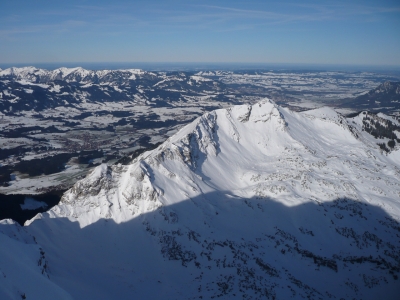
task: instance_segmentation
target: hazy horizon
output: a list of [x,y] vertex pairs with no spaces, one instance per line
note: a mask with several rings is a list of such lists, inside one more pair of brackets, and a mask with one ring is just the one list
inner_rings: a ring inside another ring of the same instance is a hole
[[400,66],[400,4],[397,0],[332,1],[328,0],[322,1],[307,0],[300,3],[265,1],[229,1],[225,0],[194,2],[179,0],[151,1],[134,1],[118,0],[113,2],[88,0],[83,1],[73,0],[67,2],[39,0],[34,2],[15,0],[1,3],[2,16],[0,23],[0,64],[57,64],[61,62],[133,62],[148,64],[163,62],[173,64],[177,62],[203,64],[217,63],[270,64],[284,64],[394,66]]
[[370,65],[348,64],[320,64],[298,63],[250,63],[234,62],[230,63],[226,62],[153,62],[53,62],[49,63],[43,62],[35,63],[0,63],[0,69],[5,69],[13,67],[19,68],[24,67],[34,67],[48,70],[52,70],[63,67],[72,68],[81,67],[90,70],[101,70],[108,69],[112,70],[125,69],[142,69],[148,71],[187,71],[210,70],[259,70],[288,71],[333,71],[356,72],[393,72],[400,73],[400,65]]

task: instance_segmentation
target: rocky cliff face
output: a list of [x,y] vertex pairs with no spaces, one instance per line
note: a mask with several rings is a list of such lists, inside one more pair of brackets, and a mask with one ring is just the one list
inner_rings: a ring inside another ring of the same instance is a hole
[[267,99],[255,105],[244,105],[210,112],[195,120],[153,151],[143,153],[128,165],[100,166],[66,193],[58,206],[26,223],[25,230],[34,237],[45,251],[49,266],[49,279],[76,298],[93,297],[101,299],[141,297],[191,299],[199,298],[298,299],[356,298],[371,299],[384,295],[388,299],[395,299],[399,293],[400,252],[399,225],[400,211],[400,153],[397,145],[389,152],[382,151],[373,135],[362,129],[363,123],[360,118],[347,119],[328,108],[296,113],[280,107]]

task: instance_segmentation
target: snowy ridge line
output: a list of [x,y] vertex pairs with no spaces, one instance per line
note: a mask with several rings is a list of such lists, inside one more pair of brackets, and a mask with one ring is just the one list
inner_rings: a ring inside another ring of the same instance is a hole
[[17,80],[26,80],[32,82],[48,82],[58,80],[65,80],[68,82],[90,82],[101,79],[106,79],[108,76],[113,75],[121,76],[130,80],[135,80],[136,76],[145,75],[143,74],[155,75],[155,74],[138,69],[103,70],[95,70],[97,71],[83,69],[82,67],[68,68],[62,67],[51,71],[34,67],[20,67],[22,68],[11,67],[0,71],[0,77],[11,77]]
[[[84,220],[87,214],[90,220],[106,217],[121,222],[166,205],[170,205],[215,190],[231,191],[236,195],[244,198],[259,197],[275,197],[288,205],[299,204],[314,198],[317,190],[318,202],[329,201],[339,198],[349,198],[376,204],[376,192],[388,199],[387,206],[400,196],[400,190],[396,189],[386,192],[388,186],[397,186],[395,177],[378,178],[379,185],[372,188],[361,183],[359,179],[363,178],[375,183],[376,171],[386,169],[385,173],[396,173],[394,165],[398,165],[399,149],[385,156],[377,145],[365,139],[361,132],[349,126],[345,118],[328,107],[302,113],[296,113],[278,106],[268,99],[253,106],[246,105],[236,106],[230,109],[220,109],[204,115],[182,129],[155,150],[144,153],[138,157],[129,166],[99,166],[86,178],[78,182],[63,197],[61,203],[48,213],[51,217],[72,217],[78,219],[84,227],[92,221]],[[389,211],[395,215],[397,219],[400,215],[399,209]],[[336,178],[340,173],[341,179]]]
[[254,105],[244,105],[212,111],[196,119],[155,149],[141,154],[128,165],[100,166],[66,192],[58,205],[20,226],[8,221],[0,221],[0,263],[0,298],[35,297],[39,299],[129,299],[133,297],[148,299],[214,299],[381,299],[397,299],[399,294],[400,256],[400,152],[397,146],[387,153],[374,143],[365,143],[372,139],[367,131],[362,131],[360,118],[345,119],[331,109],[325,108],[299,113],[280,107],[267,98]]

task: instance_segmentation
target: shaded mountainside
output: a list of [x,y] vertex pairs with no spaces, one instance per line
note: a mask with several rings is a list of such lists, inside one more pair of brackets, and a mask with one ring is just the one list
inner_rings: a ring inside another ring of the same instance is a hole
[[[163,298],[172,299],[350,299],[354,298],[369,299],[396,299],[400,291],[399,279],[400,267],[400,152],[397,144],[388,152],[382,151],[373,135],[364,130],[361,115],[348,119],[327,108],[297,113],[281,107],[267,99],[255,105],[244,105],[210,112],[192,122],[155,149],[144,153],[125,165],[101,165],[64,194],[60,203],[47,212],[36,216],[22,227],[9,221],[1,221],[0,230],[4,245],[11,245],[16,249],[28,249],[14,260],[4,246],[0,263],[4,276],[0,278],[0,295],[35,297],[46,299],[94,298],[99,299]],[[31,238],[22,240],[18,231]],[[16,260],[25,259],[26,265],[18,264]],[[35,289],[31,283],[38,282]]]
[[400,82],[390,82],[388,81],[383,83],[376,88],[366,93],[355,98],[350,100],[344,101],[344,105],[355,109],[366,110],[378,110],[381,112],[389,111],[400,110]]
[[[2,271],[7,277],[1,278],[3,289],[7,290],[14,286],[29,297],[42,293],[40,299],[51,299],[49,287],[55,283],[75,299],[89,298],[104,299],[158,298],[169,299],[210,299],[214,298],[231,299],[332,299],[349,298],[374,299],[383,295],[388,299],[396,299],[398,294],[399,266],[398,223],[381,208],[348,199],[339,199],[319,205],[311,202],[289,207],[271,199],[233,199],[221,193],[214,193],[201,196],[144,214],[127,222],[117,223],[112,219],[101,219],[83,228],[76,222],[64,218],[36,220],[35,229],[27,229],[37,240],[34,246],[42,249],[43,255],[38,250],[21,254],[20,259],[30,256],[32,266],[19,267],[20,274],[28,273],[27,268],[33,269],[26,281],[15,275],[15,258],[8,258],[13,264],[6,269],[2,262]],[[40,291],[27,285],[34,276],[43,280]],[[19,240],[19,246],[23,247],[25,243]],[[2,245],[8,245],[9,241],[5,240]],[[44,265],[47,273],[42,274]]]

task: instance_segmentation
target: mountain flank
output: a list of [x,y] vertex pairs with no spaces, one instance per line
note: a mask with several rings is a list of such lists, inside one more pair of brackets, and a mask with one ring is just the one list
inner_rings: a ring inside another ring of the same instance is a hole
[[30,220],[22,227],[9,220],[0,223],[1,252],[0,296],[7,298],[30,297],[44,299],[83,299],[87,298],[106,299],[156,298],[179,299],[378,299],[397,299],[400,291],[399,279],[400,267],[400,152],[397,144],[389,151],[382,150],[374,136],[364,129],[362,115],[347,119],[328,107],[297,113],[266,99],[254,105],[243,105],[209,112],[187,125],[152,151],[145,152],[126,164],[107,165],[101,164],[64,194],[59,204]]
[[379,110],[380,112],[395,111],[400,111],[400,82],[394,82],[386,81],[374,89],[353,99],[347,100],[343,102],[344,106],[355,108],[353,109],[368,110]]

